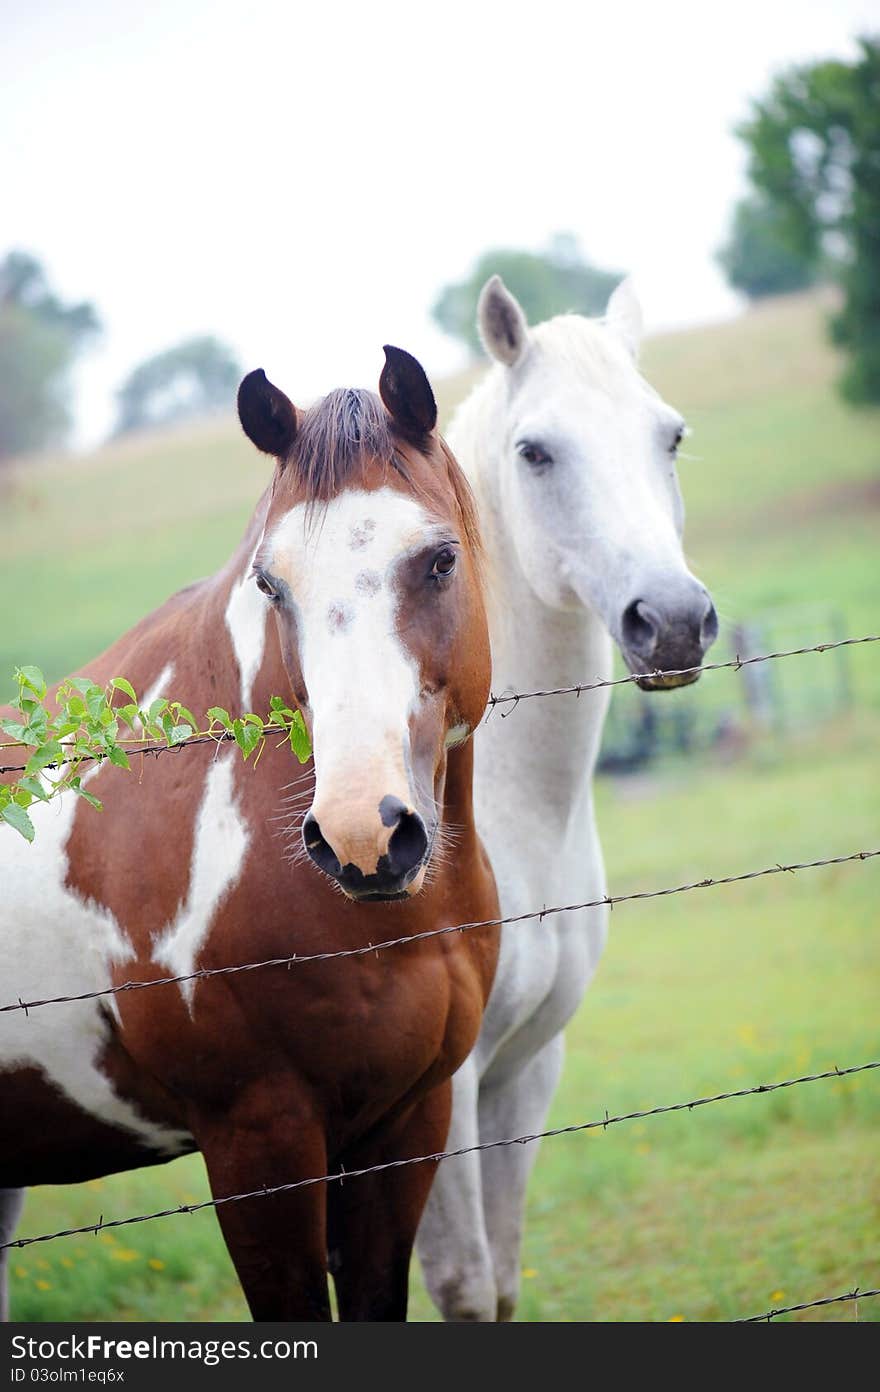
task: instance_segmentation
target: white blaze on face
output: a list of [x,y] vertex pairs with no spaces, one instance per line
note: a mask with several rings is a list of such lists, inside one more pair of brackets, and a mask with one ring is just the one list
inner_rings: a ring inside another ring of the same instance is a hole
[[371,492],[348,490],[311,517],[305,504],[295,506],[274,528],[261,550],[261,562],[267,572],[288,585],[295,611],[301,668],[308,694],[316,772],[315,815],[332,845],[330,826],[324,827],[324,813],[345,831],[336,852],[371,873],[384,850],[378,804],[388,794],[412,807],[409,767],[409,720],[419,696],[420,676],[417,664],[398,634],[398,594],[395,582],[396,566],[410,553],[448,535],[417,502],[388,487]]

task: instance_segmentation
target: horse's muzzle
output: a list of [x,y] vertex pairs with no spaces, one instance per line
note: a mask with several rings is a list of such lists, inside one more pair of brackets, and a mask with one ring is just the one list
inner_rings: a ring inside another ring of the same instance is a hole
[[704,655],[718,635],[718,619],[713,603],[704,588],[695,582],[693,591],[674,606],[665,610],[642,599],[633,600],[624,611],[621,622],[621,650],[631,672],[642,674],[636,683],[643,689],[651,691],[672,689],[698,681]]
[[410,887],[419,876],[430,854],[431,842],[423,819],[396,798],[384,797],[378,810],[383,826],[391,829],[386,851],[376,857],[374,869],[346,858],[345,862],[326,836],[314,815],[310,812],[303,822],[303,841],[308,855],[317,867],[336,882],[349,897],[359,902],[387,902],[411,897]]

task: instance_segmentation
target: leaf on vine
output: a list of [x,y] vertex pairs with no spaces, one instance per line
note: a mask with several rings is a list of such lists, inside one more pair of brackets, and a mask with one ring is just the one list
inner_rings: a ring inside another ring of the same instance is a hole
[[311,741],[301,712],[297,710],[293,713],[288,736],[291,749],[301,763],[306,763],[311,756],[312,752]]
[[38,799],[42,801],[49,801],[51,797],[51,791],[35,777],[23,776],[19,781],[18,786],[31,794],[34,799]]
[[26,774],[31,775],[40,771],[50,764],[57,763],[65,757],[65,750],[59,741],[50,740],[35,751],[33,755],[28,759],[25,770]]
[[0,817],[16,830],[29,842],[33,842],[35,834],[34,826],[26,810],[14,802],[9,802],[0,809]]
[[113,689],[119,690],[130,697],[131,701],[136,705],[137,701],[137,697],[134,689],[130,682],[126,679],[121,677],[117,677],[112,679],[110,684]]
[[218,723],[228,732],[232,732],[232,720],[228,711],[221,707],[217,706],[210,708],[207,712],[207,716],[211,724]]
[[7,719],[0,721],[0,728],[14,740],[29,744],[37,744],[38,740],[29,731],[27,727],[19,722]]
[[134,731],[136,721],[140,720],[138,708],[136,704],[127,704],[122,706],[115,708],[115,713],[118,719],[122,720],[128,728]]
[[19,685],[28,688],[34,692],[40,701],[45,697],[47,689],[46,681],[41,670],[35,666],[25,665],[15,668],[15,678]]
[[81,781],[78,777],[70,780],[70,786],[77,795],[81,797],[97,810],[103,810],[103,803],[95,796],[82,787]]
[[246,761],[262,738],[262,721],[259,727],[236,718],[233,722],[233,730],[236,741],[242,751]]

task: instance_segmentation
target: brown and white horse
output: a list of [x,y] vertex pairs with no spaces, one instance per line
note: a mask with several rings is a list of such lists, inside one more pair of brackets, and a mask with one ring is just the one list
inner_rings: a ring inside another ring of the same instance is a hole
[[[73,798],[38,808],[34,845],[0,829],[4,998],[69,994],[221,965],[350,948],[447,924],[497,916],[494,880],[473,826],[471,731],[480,720],[488,693],[490,665],[473,500],[457,464],[435,431],[435,400],[420,364],[400,349],[387,349],[379,394],[342,390],[302,413],[258,371],[244,379],[238,410],[247,436],[278,463],[236,554],[220,573],[179,593],[84,669],[98,683],[123,674],[142,692],[181,700],[200,714],[213,705],[266,712],[271,695],[293,693],[310,729],[315,758],[301,785],[289,751],[268,744],[256,769],[233,749],[200,747],[158,758],[127,774],[106,765],[90,777],[104,814]],[[10,1239],[24,1186],[77,1181],[201,1150],[215,1197],[442,1149],[448,1130],[451,1076],[476,1039],[495,964],[498,930],[486,929],[293,969],[273,967],[0,1016],[0,1241]],[[419,1164],[356,1180],[223,1205],[218,1218],[252,1313],[256,1319],[328,1319],[328,1252],[342,1318],[404,1319],[411,1247],[435,1167]]]

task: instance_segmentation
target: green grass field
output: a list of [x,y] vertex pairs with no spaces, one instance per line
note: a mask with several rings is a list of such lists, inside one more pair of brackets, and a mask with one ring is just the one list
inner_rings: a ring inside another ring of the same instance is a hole
[[[547,1141],[531,1187],[520,1318],[535,1320],[726,1319],[880,1283],[880,1222],[876,1154],[880,1074],[868,1073]],[[615,908],[610,945],[595,983],[568,1033],[568,1061],[550,1124],[571,1123],[879,1058],[877,862],[785,875]],[[795,602],[835,606],[853,635],[879,630],[880,414],[847,409],[833,394],[834,359],[822,336],[820,303],[798,297],[768,305],[735,323],[666,337],[646,346],[646,374],[687,416],[694,431],[681,472],[688,509],[688,555],[728,619]],[[0,672],[30,660],[55,677],[88,657],[176,587],[219,565],[238,538],[266,472],[231,426],[195,432],[135,441],[80,460],[46,460],[31,467],[0,501],[11,522],[0,561],[0,587],[8,597],[0,639]],[[848,654],[854,705],[833,719],[783,738],[757,737],[736,755],[667,763],[648,775],[600,783],[599,808],[612,890],[621,893],[880,845],[880,784],[875,753],[880,732],[880,651],[869,644]],[[20,1319],[241,1319],[247,1312],[211,1213],[34,1246],[13,1257],[13,1315]],[[193,1158],[163,1168],[30,1195],[22,1235],[189,1202],[208,1193],[200,1160]],[[880,1299],[804,1312],[800,1319],[879,1319]],[[786,666],[805,682],[829,654],[788,659]],[[435,1317],[414,1271],[412,1316]],[[701,694],[735,676],[707,673],[696,692]]]

